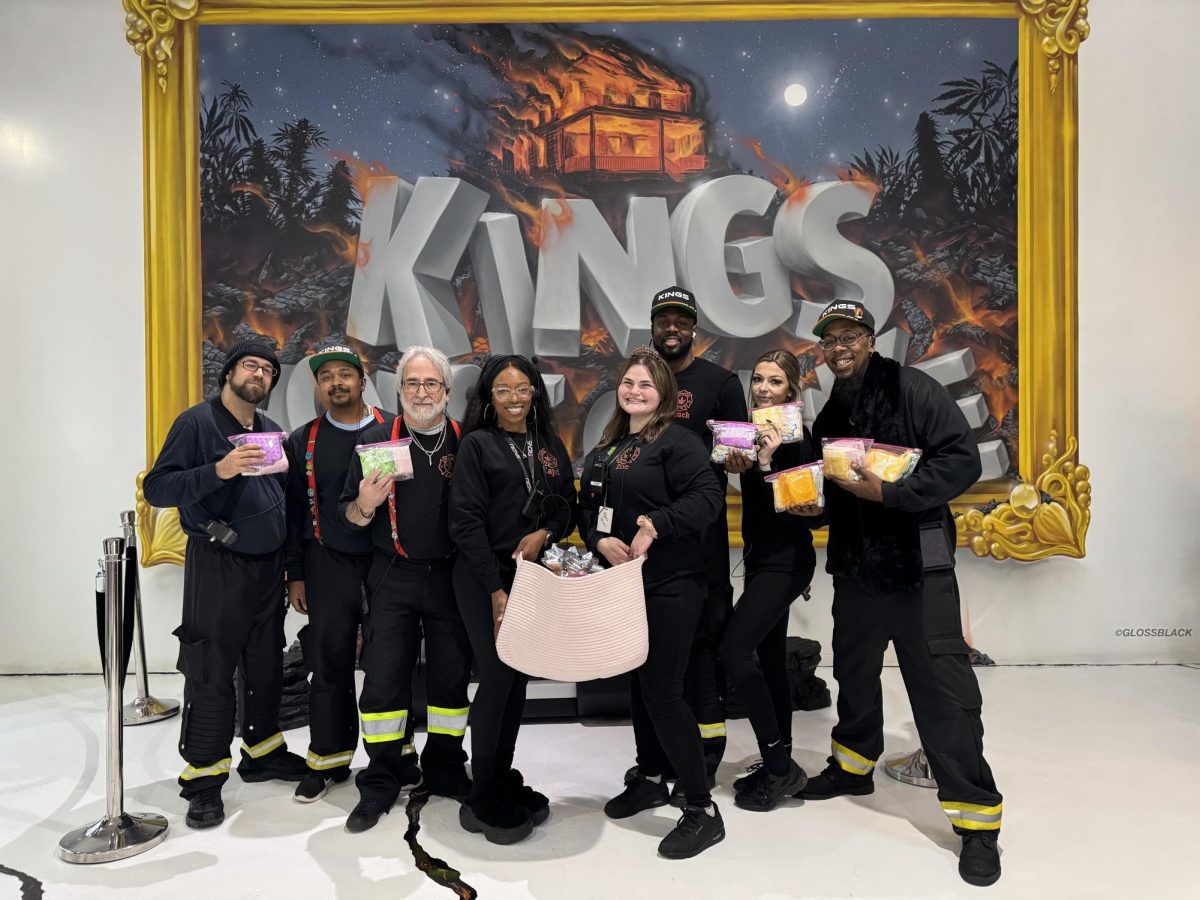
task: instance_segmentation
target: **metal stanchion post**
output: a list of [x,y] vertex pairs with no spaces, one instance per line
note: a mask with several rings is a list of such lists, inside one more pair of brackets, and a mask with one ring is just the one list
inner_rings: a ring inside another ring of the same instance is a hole
[[133,580],[134,601],[133,606],[134,613],[133,652],[137,693],[137,698],[124,706],[123,721],[125,725],[138,725],[169,718],[179,712],[180,704],[175,700],[159,700],[150,694],[148,684],[148,673],[145,654],[143,620],[137,557],[135,515],[133,511],[123,511],[120,516],[126,547],[126,557],[129,568],[125,576]]
[[926,788],[936,788],[937,784],[922,748],[918,747],[915,751],[895,755],[886,759],[884,765],[884,771],[890,776],[903,783]]
[[75,863],[101,863],[127,858],[147,850],[163,840],[169,826],[164,816],[149,813],[129,814],[123,810],[123,745],[120,671],[122,656],[122,566],[124,562],[124,538],[109,538],[104,541],[106,651],[105,670],[107,693],[107,800],[106,815],[99,820],[69,833],[59,841],[59,856],[65,861]]

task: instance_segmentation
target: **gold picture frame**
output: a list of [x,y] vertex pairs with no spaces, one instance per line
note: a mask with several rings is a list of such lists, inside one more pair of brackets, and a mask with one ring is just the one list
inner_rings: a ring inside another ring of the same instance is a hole
[[[737,2],[733,0],[467,0],[453,5],[407,0],[124,0],[127,39],[141,58],[143,101],[147,422],[147,465],[153,461],[178,413],[202,399],[199,203],[199,154],[198,27],[203,24],[329,24],[616,21],[900,17],[1008,18],[1018,20],[1019,74],[1018,294],[1024,306],[1019,320],[1019,481],[982,482],[953,503],[960,541],[979,557],[1031,561],[1057,555],[1083,557],[1090,516],[1090,472],[1078,462],[1077,189],[1077,54],[1089,31],[1086,0],[795,0],[791,2]],[[141,492],[142,473],[137,480],[136,505],[144,565],[183,562],[185,542],[176,511],[150,508]]]

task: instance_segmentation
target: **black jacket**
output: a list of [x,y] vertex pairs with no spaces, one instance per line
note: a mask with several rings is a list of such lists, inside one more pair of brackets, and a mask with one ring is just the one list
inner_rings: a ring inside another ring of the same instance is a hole
[[[807,575],[809,581],[815,568],[815,552],[813,548],[812,529],[821,526],[822,516],[804,517],[774,510],[774,487],[764,479],[771,473],[761,471],[756,464],[741,475],[743,556],[747,574],[762,571],[781,571]],[[778,472],[817,461],[809,433],[805,427],[803,441],[781,445],[772,456],[771,471]]]
[[[596,547],[600,540],[609,535],[596,530],[599,504],[613,508],[612,535],[629,544],[637,533],[637,517],[647,515],[653,523],[658,536],[649,549],[642,573],[647,588],[680,576],[705,573],[707,567],[702,540],[705,529],[716,520],[723,506],[723,492],[708,460],[709,452],[695,435],[674,422],[652,443],[645,443],[637,436],[620,440],[611,448],[606,495],[589,497],[589,502],[580,506],[580,533],[587,547],[605,562]],[[586,456],[582,472],[590,473],[597,454],[607,454],[610,447],[598,447]]]
[[869,437],[879,442],[919,448],[923,453],[916,469],[900,483],[884,483],[882,504],[861,500],[825,480],[826,515],[829,532],[827,571],[833,575],[858,576],[880,590],[905,590],[920,583],[926,561],[922,551],[921,526],[937,530],[946,543],[952,564],[956,533],[948,503],[972,486],[982,474],[977,445],[966,419],[945,388],[922,372],[872,353],[861,389],[848,404],[833,396],[814,422],[813,435],[817,446],[823,437]]

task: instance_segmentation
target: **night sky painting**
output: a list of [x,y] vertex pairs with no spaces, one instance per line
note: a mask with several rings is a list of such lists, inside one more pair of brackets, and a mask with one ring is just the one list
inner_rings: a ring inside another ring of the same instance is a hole
[[[763,216],[738,216],[727,239],[770,234],[775,211],[819,182],[851,179],[874,192],[869,214],[838,226],[842,235],[884,260],[896,287],[889,325],[909,335],[903,361],[914,363],[969,349],[974,371],[948,387],[962,406],[978,395],[976,437],[1001,444],[999,476],[1016,474],[1017,449],[1016,148],[1017,24],[1011,19],[859,19],[828,21],[451,26],[201,26],[201,214],[207,391],[213,391],[222,349],[248,327],[275,337],[288,364],[327,342],[353,340],[375,369],[395,369],[397,347],[365,343],[346,331],[352,282],[371,254],[357,239],[367,176],[393,173],[411,184],[424,176],[458,177],[489,194],[488,211],[519,214],[532,277],[537,278],[541,200],[548,197],[592,199],[622,243],[629,196],[663,197],[671,211],[695,185],[736,172],[767,178],[779,190],[775,206]],[[585,299],[579,354],[569,357],[542,356],[542,371],[564,375],[567,387],[555,413],[568,448],[581,457],[586,412],[613,387],[609,377],[623,356]],[[821,353],[807,338],[781,328],[751,339],[697,335],[698,350],[729,367],[746,370],[763,351],[782,345],[802,356],[808,386],[817,388]],[[471,344],[451,361],[470,364],[490,348],[469,257],[465,256],[452,282]],[[792,300],[831,300],[829,282],[792,271]]]

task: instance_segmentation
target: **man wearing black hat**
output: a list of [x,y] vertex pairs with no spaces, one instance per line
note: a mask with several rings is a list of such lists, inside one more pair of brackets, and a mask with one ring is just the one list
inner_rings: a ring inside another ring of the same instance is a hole
[[929,376],[874,353],[874,320],[861,303],[838,301],[825,308],[813,329],[836,380],[829,399],[814,423],[813,439],[859,437],[923,451],[917,469],[897,483],[884,482],[870,470],[854,465],[857,480],[826,478],[825,497],[829,534],[827,570],[833,577],[833,666],[839,686],[838,715],[827,769],[810,780],[799,796],[809,801],[873,792],[872,773],[884,746],[880,675],[887,642],[894,644],[921,742],[936,779],[940,804],[963,843],[958,871],[969,884],[989,885],[1001,876],[997,841],[1003,802],[982,752],[981,695],[962,635],[957,582],[954,573],[955,526],[947,503],[973,485],[982,473],[976,443],[967,422],[948,392]]
[[354,674],[358,630],[363,617],[363,601],[373,549],[369,533],[349,526],[337,510],[360,434],[370,425],[390,425],[395,414],[367,405],[362,398],[367,379],[360,356],[348,346],[330,346],[316,351],[308,359],[325,413],[294,430],[286,442],[289,465],[285,562],[289,601],[296,611],[309,616],[309,624],[299,632],[305,658],[312,672],[309,694],[310,742],[307,755],[308,773],[296,788],[295,800],[310,803],[325,795],[330,785],[347,780],[358,739],[358,719]]
[[[678,387],[677,422],[697,434],[708,448],[712,446],[712,436],[707,420],[748,421],[746,398],[736,374],[692,353],[698,314],[693,293],[675,285],[658,292],[653,298],[651,312],[653,345],[674,373]],[[723,755],[726,742],[725,703],[725,675],[719,659],[719,645],[732,609],[733,592],[730,577],[727,515],[724,503],[719,517],[707,532],[705,542],[707,562],[707,598],[689,660],[685,683],[685,696],[699,724],[708,775],[712,780]],[[725,494],[727,483],[726,472],[721,466],[713,466]],[[677,792],[671,796],[674,805],[682,805],[682,795]]]
[[278,724],[282,679],[284,522],[284,473],[253,477],[267,459],[263,447],[251,442],[233,448],[229,437],[252,432],[279,432],[278,426],[255,408],[265,403],[280,371],[273,343],[258,334],[230,346],[220,378],[221,392],[178,415],[158,457],[142,483],[145,500],[156,507],[178,507],[181,526],[187,537],[182,623],[175,633],[180,642],[178,666],[186,678],[179,750],[187,764],[179,777],[181,796],[189,801],[186,825],[195,828],[213,827],[224,820],[221,787],[228,778],[235,712],[234,671],[241,668],[243,738],[238,772],[244,781],[300,780],[306,771],[304,760],[288,751]]

